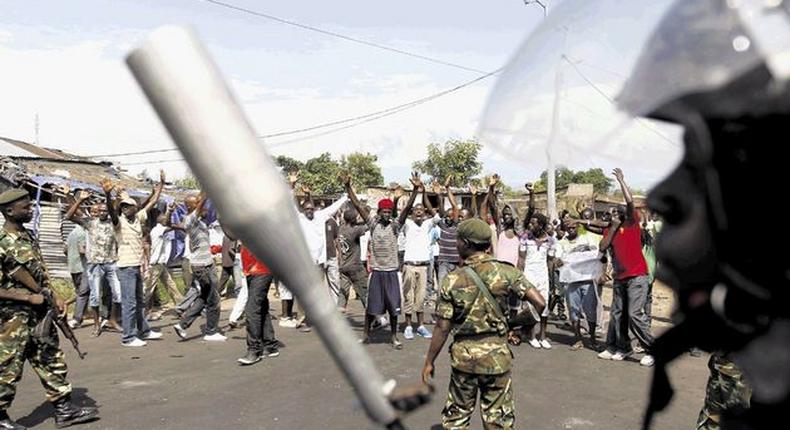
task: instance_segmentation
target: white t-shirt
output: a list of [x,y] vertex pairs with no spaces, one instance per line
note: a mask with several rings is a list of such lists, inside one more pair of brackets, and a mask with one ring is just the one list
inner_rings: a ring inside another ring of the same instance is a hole
[[402,231],[405,238],[404,243],[405,247],[404,262],[428,262],[430,259],[430,254],[432,243],[432,238],[431,231],[441,219],[437,214],[432,218],[426,219],[419,225],[410,218],[405,221]]
[[556,241],[554,238],[550,237],[545,241],[541,243],[532,238],[527,233],[521,238],[520,252],[526,251],[524,273],[528,280],[534,283],[542,281],[548,283],[548,268],[547,257],[553,257],[555,253]]
[[162,264],[165,265],[168,263],[171,251],[171,241],[165,237],[167,228],[161,224],[157,224],[150,232],[151,246],[150,265]]
[[563,261],[563,265],[560,269],[560,282],[568,283],[573,282],[589,281],[597,279],[601,275],[602,267],[600,260],[600,253],[598,249],[598,239],[594,236],[590,234],[578,235],[574,240],[563,239],[557,243],[557,251],[555,256]]
[[312,220],[308,219],[303,213],[299,212],[299,220],[301,229],[309,250],[311,257],[316,264],[323,264],[327,261],[326,250],[326,223],[342,206],[348,200],[348,196],[344,196],[331,205],[323,209],[314,211],[314,215]]

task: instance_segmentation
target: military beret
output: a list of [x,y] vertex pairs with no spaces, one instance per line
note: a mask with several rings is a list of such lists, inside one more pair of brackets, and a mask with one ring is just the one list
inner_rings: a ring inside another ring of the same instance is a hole
[[27,190],[19,188],[12,188],[0,194],[0,205],[7,205],[21,199],[30,196]]
[[460,239],[475,243],[483,243],[490,242],[492,233],[488,224],[477,218],[469,219],[462,222],[458,225],[457,234]]

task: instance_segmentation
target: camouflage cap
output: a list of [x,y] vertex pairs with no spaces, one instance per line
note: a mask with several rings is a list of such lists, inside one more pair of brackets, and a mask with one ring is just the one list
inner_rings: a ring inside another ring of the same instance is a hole
[[0,194],[0,205],[7,205],[26,197],[29,197],[29,194],[27,190],[19,188],[12,188]]
[[462,222],[458,225],[457,234],[458,238],[464,240],[475,243],[483,243],[490,242],[492,233],[488,224],[477,218],[469,219]]

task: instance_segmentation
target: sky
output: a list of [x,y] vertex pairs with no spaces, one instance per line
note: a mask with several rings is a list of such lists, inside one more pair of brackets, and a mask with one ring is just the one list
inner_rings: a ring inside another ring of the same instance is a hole
[[[475,1],[423,1],[377,2],[354,0],[284,2],[241,0],[222,0],[229,4],[336,33],[474,69],[478,72],[431,62],[291,26],[201,0],[73,0],[65,3],[39,0],[0,1],[0,128],[0,136],[29,141],[35,140],[34,117],[39,116],[39,144],[82,155],[99,155],[175,148],[125,66],[123,58],[155,28],[170,24],[190,24],[204,40],[259,134],[266,135],[363,115],[420,99],[473,80],[508,63],[529,33],[547,22],[541,8],[519,0]],[[413,162],[424,157],[427,143],[477,137],[489,95],[496,84],[496,75],[403,112],[340,130],[334,128],[261,140],[271,153],[305,160],[329,150],[335,158],[358,150],[378,155],[386,181],[405,182]],[[484,173],[498,172],[512,187],[535,179],[546,166],[546,157],[518,149],[523,157],[514,157],[502,143],[483,141]],[[164,169],[170,177],[182,177],[188,169],[176,151],[134,156],[109,158],[134,173]],[[589,53],[586,72],[614,97],[617,85],[606,81],[628,73],[607,49]],[[565,106],[609,104],[592,90],[569,81]],[[653,165],[639,166],[630,182],[645,188],[661,177],[672,157]],[[547,121],[552,111],[551,84],[527,94],[538,106],[535,122]],[[603,46],[614,40],[627,40],[635,24],[586,31]],[[608,171],[621,160],[586,158],[574,168],[601,167]],[[578,122],[601,124],[587,113],[585,119],[570,118],[570,133],[579,134]],[[614,74],[595,73],[592,64],[614,69]],[[655,133],[638,126],[637,139]],[[559,2],[549,2],[549,10],[560,9]],[[575,115],[576,110],[565,109],[566,117]]]

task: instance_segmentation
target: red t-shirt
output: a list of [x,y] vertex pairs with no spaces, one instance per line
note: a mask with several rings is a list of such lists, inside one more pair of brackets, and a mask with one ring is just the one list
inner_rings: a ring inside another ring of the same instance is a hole
[[271,273],[267,266],[263,263],[258,260],[246,246],[241,246],[241,259],[243,272],[245,276],[260,275],[267,275]]
[[[648,267],[642,251],[640,221],[639,214],[634,211],[632,220],[623,224],[615,234],[612,243],[613,266],[615,279],[620,280],[648,274]],[[608,233],[608,229],[604,229],[604,238]]]

